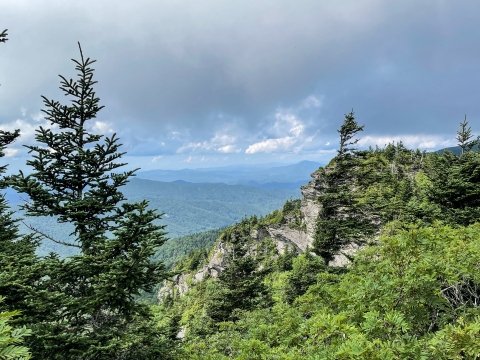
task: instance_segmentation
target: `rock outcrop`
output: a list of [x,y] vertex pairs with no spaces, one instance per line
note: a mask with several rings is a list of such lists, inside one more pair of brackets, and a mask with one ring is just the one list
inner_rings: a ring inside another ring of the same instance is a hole
[[286,224],[271,225],[251,235],[259,241],[267,237],[272,238],[277,246],[279,253],[283,253],[287,246],[295,248],[299,253],[303,253],[308,247],[312,247],[316,221],[319,213],[319,206],[316,200],[324,188],[319,172],[315,172],[311,175],[312,179],[308,184],[301,186],[302,199],[300,207],[301,219],[301,226],[291,227],[292,219],[287,219]]
[[[324,186],[319,172],[315,172],[311,174],[312,180],[307,184],[301,187],[302,198],[300,206],[300,218],[301,224],[292,225],[294,219],[287,216],[284,223],[264,226],[250,232],[253,242],[260,242],[267,238],[271,238],[276,246],[279,253],[282,254],[287,247],[296,249],[298,253],[304,253],[308,247],[312,248],[316,222],[319,211],[319,206],[316,200],[323,190]],[[158,298],[161,302],[167,295],[175,293],[181,296],[189,289],[188,282],[195,283],[201,281],[207,276],[215,278],[224,270],[227,265],[226,260],[226,255],[228,251],[228,245],[223,241],[218,241],[210,257],[209,262],[194,274],[186,276],[186,274],[176,275],[173,279],[173,283],[167,284],[161,288],[158,294]],[[336,266],[343,266],[350,260],[344,255],[339,253],[329,265]],[[341,251],[347,255],[357,252],[359,247],[350,246]]]

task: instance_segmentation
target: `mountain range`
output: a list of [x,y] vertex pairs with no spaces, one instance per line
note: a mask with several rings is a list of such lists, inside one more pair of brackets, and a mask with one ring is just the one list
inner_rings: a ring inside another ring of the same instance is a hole
[[[173,238],[220,228],[227,226],[239,221],[244,217],[255,215],[265,215],[278,208],[282,207],[287,199],[300,197],[300,191],[298,187],[294,190],[286,189],[268,189],[243,185],[229,185],[222,183],[211,184],[207,183],[165,182],[134,178],[120,190],[130,202],[139,202],[145,199],[149,201],[149,206],[164,214],[159,223],[166,225],[167,237]],[[24,222],[56,239],[64,241],[69,239],[73,228],[70,224],[58,224],[55,217],[28,217]],[[38,253],[44,255],[52,251],[64,256],[72,255],[76,248],[58,245],[50,241],[44,241],[40,247]],[[24,213],[17,207],[22,203],[21,196],[11,189],[6,189],[6,197],[16,212],[15,217],[24,217]],[[20,223],[21,232],[28,233],[29,231],[25,224]]]
[[309,161],[302,161],[295,164],[282,165],[277,163],[249,165],[233,165],[222,167],[190,169],[172,170],[161,170],[161,169],[146,171],[137,173],[137,178],[167,182],[213,183],[222,183],[232,185],[245,185],[268,189],[297,189],[302,185],[310,182],[310,174],[317,170],[322,164],[317,162]]

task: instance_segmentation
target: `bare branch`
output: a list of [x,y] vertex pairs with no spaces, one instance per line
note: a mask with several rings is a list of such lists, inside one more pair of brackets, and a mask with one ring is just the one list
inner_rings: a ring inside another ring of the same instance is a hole
[[22,223],[28,228],[38,234],[39,234],[47,239],[48,239],[58,244],[60,244],[66,246],[75,247],[81,249],[81,246],[74,244],[68,243],[61,241],[55,239],[39,230],[30,225],[26,223],[22,220]]

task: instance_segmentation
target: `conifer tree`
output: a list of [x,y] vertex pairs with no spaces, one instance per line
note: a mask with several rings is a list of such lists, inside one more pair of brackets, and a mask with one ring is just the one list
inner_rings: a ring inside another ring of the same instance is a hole
[[439,207],[440,210],[439,215],[440,219],[453,226],[466,226],[480,220],[480,151],[473,151],[473,147],[478,144],[479,140],[478,136],[475,140],[470,140],[473,136],[466,120],[460,124],[457,139],[462,149],[460,157],[449,151],[445,151],[442,155],[436,152],[427,157],[425,172],[432,185],[428,188],[427,195],[430,201]]
[[314,237],[313,250],[316,254],[323,257],[326,264],[332,261],[341,248],[351,243],[361,244],[374,232],[376,227],[367,217],[357,200],[358,194],[352,191],[356,183],[355,169],[359,164],[359,157],[355,147],[358,141],[357,134],[363,130],[364,126],[360,126],[356,121],[352,110],[345,118],[341,128],[337,131],[340,135],[340,145],[337,154],[326,168],[320,169],[324,179],[324,191],[318,198],[320,208]]
[[[21,236],[18,231],[17,220],[12,218],[13,213],[10,209],[3,193],[0,196],[0,359],[29,359],[30,355],[28,348],[22,345],[24,337],[30,335],[31,331],[24,328],[14,328],[10,325],[13,317],[18,317],[14,321],[18,324],[26,321],[18,318],[22,311],[28,316],[31,312],[31,295],[35,293],[34,284],[40,277],[38,270],[33,267],[38,263],[35,254],[35,249],[37,245],[36,239],[32,236]],[[12,132],[0,130],[0,158],[4,157],[6,147],[14,142],[21,135],[18,129]],[[4,190],[7,185],[3,175],[9,165],[1,165],[0,170],[0,189]],[[0,43],[7,42],[7,29],[0,33]]]
[[[13,213],[10,209],[4,194],[0,194],[0,296],[6,297],[0,305],[0,310],[8,311],[21,310],[24,316],[29,316],[36,311],[34,306],[31,300],[38,289],[34,284],[38,283],[41,277],[41,270],[38,266],[38,259],[35,254],[36,247],[38,246],[38,238],[33,235],[20,235],[18,228],[18,219],[12,218]],[[5,151],[6,146],[14,142],[16,138],[20,135],[19,130],[12,132],[0,130],[0,158],[5,156]],[[5,189],[7,187],[5,178],[0,178],[0,189]],[[0,167],[0,177],[6,170],[7,164]]]
[[60,75],[62,92],[72,100],[69,106],[42,96],[46,109],[42,110],[50,124],[58,127],[58,131],[41,127],[36,132],[35,138],[39,145],[26,146],[34,158],[26,163],[33,169],[30,175],[19,174],[12,177],[11,183],[16,190],[28,194],[30,201],[23,206],[27,216],[56,216],[59,223],[68,223],[74,225],[73,242],[68,239],[58,239],[29,227],[48,241],[78,248],[81,254],[62,260],[53,253],[49,258],[48,277],[43,279],[51,294],[50,298],[52,310],[48,318],[37,322],[31,344],[34,355],[42,359],[103,359],[156,358],[161,356],[160,341],[155,329],[140,318],[149,318],[150,314],[147,307],[136,302],[134,297],[142,291],[148,292],[166,276],[163,264],[149,261],[157,247],[165,242],[164,226],[153,224],[161,215],[147,208],[148,202],[128,203],[119,188],[127,183],[136,170],[117,173],[113,171],[126,164],[117,162],[124,154],[118,151],[121,145],[115,133],[110,137],[89,132],[92,121],[103,107],[95,95],[92,64],[96,61],[84,57],[79,43],[80,60],[71,59],[76,64],[77,80],[69,79]]
[[461,153],[462,154],[469,151],[474,147],[480,142],[480,136],[473,140],[471,140],[473,137],[471,130],[471,127],[468,127],[468,123],[466,120],[466,114],[464,120],[464,121],[460,123],[460,129],[461,130],[457,131],[457,135],[456,139],[458,142],[458,146],[460,146],[462,150]]
[[252,253],[252,240],[250,236],[250,225],[249,220],[245,219],[240,223],[235,225],[231,230],[226,232],[226,238],[229,248],[226,255],[228,265],[224,271],[218,277],[220,288],[218,293],[214,295],[209,305],[207,312],[211,318],[218,322],[236,319],[236,310],[251,310],[257,307],[265,306],[269,306],[271,302],[271,298],[266,287],[263,283],[265,273],[259,270],[260,263],[257,256]]
[[[17,220],[13,219],[4,194],[0,194],[0,359],[30,359],[30,354],[28,348],[22,345],[25,336],[29,336],[32,332],[24,327],[15,329],[9,324],[14,316],[19,316],[22,310],[29,316],[28,296],[34,294],[33,283],[39,280],[38,273],[34,272],[33,265],[37,262],[34,252],[37,244],[32,236],[19,236]],[[0,130],[0,158],[5,155],[4,151],[7,145],[11,144],[19,135],[19,129],[12,132]],[[0,188],[5,190],[5,181],[2,177],[0,181]],[[7,165],[2,165],[0,169],[0,175],[5,172]],[[23,322],[19,320],[17,324]],[[4,296],[8,296],[5,300]]]

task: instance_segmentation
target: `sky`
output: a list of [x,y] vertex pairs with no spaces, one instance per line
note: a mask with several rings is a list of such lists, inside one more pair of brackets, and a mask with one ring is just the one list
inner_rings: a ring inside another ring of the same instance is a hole
[[326,163],[335,155],[339,140],[337,132],[346,114],[353,110],[358,123],[365,126],[358,146],[365,148],[400,140],[409,147],[430,150],[456,145],[455,135],[465,114],[474,133],[480,133],[480,26],[478,22],[480,2],[432,0],[421,1],[347,0],[332,1],[292,0],[94,0],[71,1],[41,0],[1,0],[0,5],[0,30],[8,29],[9,41],[0,45],[0,130],[21,129],[22,137],[6,151],[11,169],[24,168],[29,156],[24,145],[35,145],[35,129],[52,126],[43,119],[41,95],[68,105],[69,98],[61,94],[59,74],[75,79],[75,64],[70,60],[79,58],[78,41],[85,56],[95,59],[96,93],[104,107],[88,126],[90,131],[110,136],[115,132],[119,138],[128,164],[143,170],[215,167],[234,164],[291,163],[308,160]]

